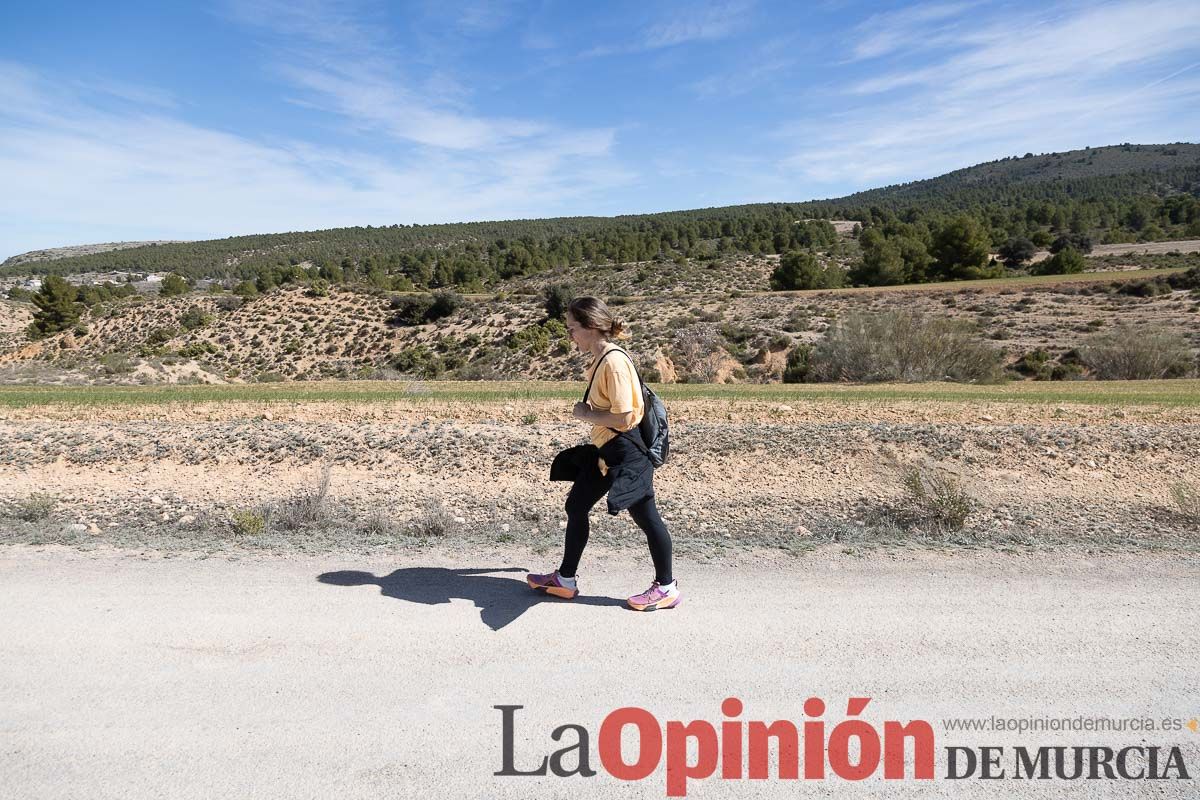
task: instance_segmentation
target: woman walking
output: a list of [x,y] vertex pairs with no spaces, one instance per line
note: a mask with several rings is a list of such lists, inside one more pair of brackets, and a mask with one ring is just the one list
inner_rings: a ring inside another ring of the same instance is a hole
[[672,572],[672,547],[669,533],[656,508],[652,480],[654,471],[638,428],[645,411],[640,381],[630,356],[611,340],[628,336],[605,304],[595,297],[578,297],[570,303],[566,316],[568,334],[579,350],[594,356],[586,375],[589,385],[585,401],[574,404],[573,417],[591,424],[591,443],[559,454],[572,462],[573,484],[566,501],[567,522],[563,560],[557,572],[527,575],[529,587],[570,600],[579,594],[576,571],[589,536],[589,511],[607,493],[607,510],[612,516],[627,508],[634,522],[646,535],[656,575],[649,589],[628,599],[629,606],[641,612],[677,606],[682,599]]

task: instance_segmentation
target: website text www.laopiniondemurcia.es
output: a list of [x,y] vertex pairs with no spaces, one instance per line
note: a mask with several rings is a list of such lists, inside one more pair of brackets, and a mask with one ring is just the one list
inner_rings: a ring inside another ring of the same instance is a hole
[[[805,719],[799,725],[787,719],[767,721],[738,719],[745,709],[742,700],[729,696],[719,707],[724,718],[716,724],[703,720],[661,722],[650,710],[631,706],[617,708],[605,716],[599,728],[597,749],[602,770],[621,781],[649,780],[665,761],[665,788],[667,797],[687,796],[689,781],[718,777],[723,780],[823,780],[829,777],[856,782],[881,774],[884,780],[936,780],[936,736],[932,725],[925,720],[883,721],[881,733],[872,722],[859,718],[872,698],[850,697],[846,705],[847,718],[830,727],[823,718],[827,703],[813,696],[802,704]],[[1191,780],[1179,748],[1150,746],[1141,743],[1123,747],[1047,745],[1006,749],[996,745],[946,747],[944,779],[1111,780]],[[495,705],[502,718],[502,768],[492,774],[501,777],[594,777],[589,729],[580,724],[565,724],[555,727],[549,736],[560,747],[540,757],[524,757],[519,767],[515,746],[518,705]],[[632,729],[637,749],[622,746],[627,729]]]

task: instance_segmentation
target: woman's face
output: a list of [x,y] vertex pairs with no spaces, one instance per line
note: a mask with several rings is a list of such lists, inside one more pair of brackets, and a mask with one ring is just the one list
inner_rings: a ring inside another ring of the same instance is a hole
[[599,332],[591,329],[585,328],[568,312],[566,315],[566,325],[569,336],[571,340],[582,353],[590,350],[591,346],[596,340]]

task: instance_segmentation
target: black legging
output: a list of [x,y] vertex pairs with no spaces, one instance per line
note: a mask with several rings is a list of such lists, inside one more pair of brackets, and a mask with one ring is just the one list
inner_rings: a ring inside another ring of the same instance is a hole
[[[612,482],[611,474],[603,476],[594,460],[582,468],[568,495],[565,506],[567,517],[564,556],[558,572],[563,577],[574,577],[590,532],[589,511],[610,489]],[[651,494],[628,509],[633,521],[645,532],[659,585],[672,583],[672,541]]]

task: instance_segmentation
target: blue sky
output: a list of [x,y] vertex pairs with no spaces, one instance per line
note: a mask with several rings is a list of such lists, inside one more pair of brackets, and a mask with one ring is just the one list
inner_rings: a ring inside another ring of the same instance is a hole
[[1194,0],[1084,2],[777,3],[751,0],[720,2],[376,2],[372,0],[74,3],[49,0],[40,4],[4,3],[0,15],[0,258],[39,247],[117,240],[195,238],[356,225],[650,212],[762,201],[800,201],[926,177],[1002,156],[1125,142],[1198,141],[1200,129],[1200,4]]

